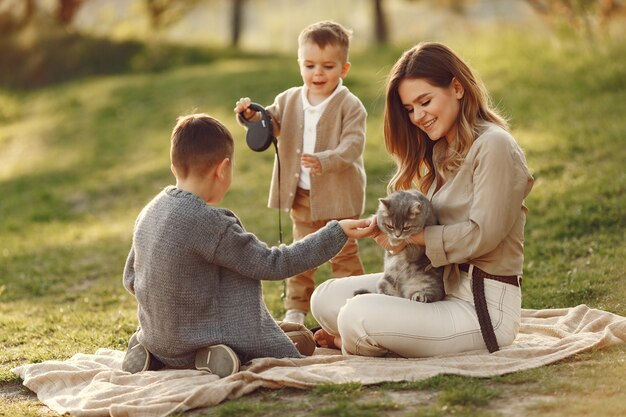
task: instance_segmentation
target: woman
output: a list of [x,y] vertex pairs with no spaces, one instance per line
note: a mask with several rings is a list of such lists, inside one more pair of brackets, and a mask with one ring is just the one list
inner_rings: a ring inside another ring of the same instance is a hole
[[[523,153],[507,129],[507,123],[490,105],[490,98],[481,80],[454,52],[440,43],[421,43],[403,54],[394,66],[388,80],[384,125],[385,146],[397,162],[397,170],[388,187],[390,191],[416,187],[431,199],[440,225],[428,227],[410,238],[412,242],[425,246],[426,252],[434,267],[444,266],[445,300],[433,303],[424,303],[378,294],[353,295],[353,290],[364,288],[375,293],[379,274],[328,280],[316,289],[311,302],[313,315],[323,328],[315,334],[320,345],[341,347],[344,353],[368,356],[399,355],[405,357],[422,357],[487,348],[491,352],[511,344],[516,337],[520,323],[524,228],[527,210],[523,202],[534,184]],[[401,250],[390,246],[385,237],[379,234],[375,239],[384,249]]]

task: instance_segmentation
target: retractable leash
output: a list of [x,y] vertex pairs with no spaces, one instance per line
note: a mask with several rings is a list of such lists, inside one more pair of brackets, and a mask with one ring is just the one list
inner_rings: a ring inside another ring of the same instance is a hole
[[[243,112],[238,114],[239,119],[247,129],[246,140],[248,147],[252,150],[258,152],[264,151],[273,144],[274,145],[277,164],[278,194],[278,217],[279,243],[283,244],[283,237],[281,215],[280,192],[280,183],[281,179],[280,162],[278,151],[277,139],[273,134],[273,128],[270,115],[263,106],[257,103],[251,103],[249,108],[261,113],[261,119],[256,122],[249,121],[243,116]],[[281,295],[281,299],[286,298],[286,281],[283,279],[283,291]]]

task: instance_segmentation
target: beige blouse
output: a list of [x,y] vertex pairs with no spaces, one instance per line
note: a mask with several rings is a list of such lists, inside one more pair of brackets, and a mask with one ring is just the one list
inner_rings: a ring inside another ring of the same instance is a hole
[[533,178],[529,171],[523,152],[509,132],[494,124],[490,123],[472,145],[461,167],[447,178],[444,184],[437,191],[434,183],[428,193],[438,218],[439,225],[425,228],[426,253],[434,267],[445,266],[444,277],[447,293],[453,292],[457,288],[460,277],[458,267],[453,264],[470,263],[491,274],[498,275],[521,275],[523,270],[524,238],[524,228],[527,210],[524,200],[533,186]]

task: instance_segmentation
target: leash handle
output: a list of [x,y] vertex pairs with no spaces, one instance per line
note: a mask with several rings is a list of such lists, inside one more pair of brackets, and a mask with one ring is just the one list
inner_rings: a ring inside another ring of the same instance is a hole
[[254,151],[259,152],[265,151],[273,142],[276,146],[277,140],[273,134],[273,127],[271,117],[264,107],[257,103],[251,103],[249,108],[258,112],[261,114],[261,119],[254,122],[247,119],[243,116],[243,112],[238,113],[238,119],[247,129],[246,140],[248,147]]

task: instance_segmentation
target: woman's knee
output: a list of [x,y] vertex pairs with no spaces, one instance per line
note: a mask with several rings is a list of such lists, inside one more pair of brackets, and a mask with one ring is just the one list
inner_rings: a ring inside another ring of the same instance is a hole
[[336,319],[340,306],[335,298],[337,298],[332,289],[333,283],[336,279],[329,279],[315,288],[310,300],[310,309],[311,313],[317,322],[324,328],[336,334]]
[[382,356],[387,353],[386,349],[379,347],[369,334],[370,330],[371,314],[376,314],[376,298],[381,296],[374,294],[362,294],[354,297],[348,300],[340,310],[337,317],[337,327],[342,339],[342,346],[345,353],[366,356]]
[[312,314],[317,318],[320,315],[330,314],[336,317],[340,309],[346,302],[346,301],[354,296],[354,291],[361,288],[375,291],[375,284],[380,274],[368,274],[368,275],[338,278],[331,278],[320,284],[314,291],[310,301]]
[[371,311],[372,307],[372,299],[377,295],[371,294],[361,294],[348,299],[345,304],[340,310],[338,316],[338,321],[343,321],[347,323],[355,322],[363,319],[365,314],[368,310]]
[[316,315],[315,311],[322,311],[325,309],[323,307],[327,305],[329,288],[332,284],[335,279],[329,279],[316,287],[311,296],[310,303],[311,311],[314,316]]

